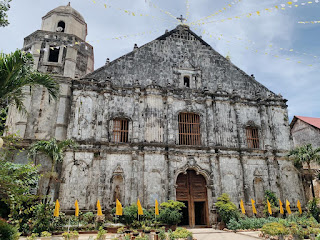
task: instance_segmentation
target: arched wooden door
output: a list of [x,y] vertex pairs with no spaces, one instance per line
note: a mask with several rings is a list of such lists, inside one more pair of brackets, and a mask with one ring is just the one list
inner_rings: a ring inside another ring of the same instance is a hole
[[183,225],[189,225],[190,227],[194,227],[197,225],[204,225],[209,226],[208,215],[208,206],[207,191],[206,182],[205,178],[201,175],[197,175],[194,170],[188,170],[186,174],[180,173],[177,179],[176,198],[177,202],[178,201],[184,202],[188,208],[183,209],[183,219],[181,223]]

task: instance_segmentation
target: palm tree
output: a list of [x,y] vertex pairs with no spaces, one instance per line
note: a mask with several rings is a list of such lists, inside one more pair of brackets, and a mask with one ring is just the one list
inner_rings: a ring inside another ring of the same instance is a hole
[[46,198],[45,203],[47,202],[47,198],[50,192],[51,184],[52,180],[57,177],[58,174],[55,171],[57,163],[63,161],[63,157],[64,151],[68,148],[74,148],[78,145],[71,139],[67,139],[63,141],[58,141],[54,138],[49,139],[51,140],[41,140],[34,143],[30,146],[29,151],[29,156],[33,157],[37,155],[38,153],[42,153],[48,157],[50,158],[52,164],[51,166],[51,170],[47,175],[49,179],[49,180],[46,193]]
[[[294,149],[289,152],[288,156],[293,156],[294,158],[293,157],[294,166],[299,169],[303,169],[303,164],[306,164],[308,168],[309,175],[312,176],[311,170],[310,163],[315,163],[320,164],[320,157],[319,152],[320,154],[320,148],[315,148],[314,150],[311,144],[307,144],[302,146],[301,146]],[[312,193],[314,199],[315,195],[313,183],[313,177],[311,177],[310,183],[311,185]]]
[[23,102],[25,95],[26,90],[25,87],[30,85],[30,90],[31,92],[31,87],[35,86],[40,85],[46,88],[49,92],[49,96],[55,99],[57,98],[59,91],[59,86],[57,82],[50,76],[33,70],[33,58],[32,54],[23,52],[20,50],[16,50],[15,52],[8,54],[0,53],[0,108],[6,106],[10,104],[15,104],[19,111],[25,111],[25,108]]

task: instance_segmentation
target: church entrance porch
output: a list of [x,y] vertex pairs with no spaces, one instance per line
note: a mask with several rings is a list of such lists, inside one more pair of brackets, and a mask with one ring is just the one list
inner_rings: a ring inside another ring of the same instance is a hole
[[187,207],[182,210],[183,218],[180,224],[183,225],[189,225],[190,227],[194,227],[197,225],[203,225],[208,226],[209,223],[208,218],[208,204],[207,193],[206,180],[202,175],[198,174],[193,170],[187,170],[187,173],[182,173],[178,175],[176,186],[177,184],[176,193],[176,200],[179,201],[184,202]]

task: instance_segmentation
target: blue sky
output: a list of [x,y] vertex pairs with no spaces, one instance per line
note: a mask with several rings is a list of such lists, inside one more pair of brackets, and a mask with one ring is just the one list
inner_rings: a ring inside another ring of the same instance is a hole
[[[320,21],[320,3],[316,0],[311,0],[312,4],[308,4],[308,1],[293,0],[290,9],[287,1],[273,0],[214,0],[172,0],[73,0],[70,4],[83,15],[88,25],[88,35],[87,40],[93,45],[95,53],[95,70],[105,63],[106,58],[114,59],[132,50],[135,43],[140,46],[156,38],[164,33],[166,29],[171,30],[178,24],[173,16],[187,15],[187,4],[189,7],[188,24],[210,15],[231,4],[231,5],[217,15],[201,22],[217,21],[210,23],[197,25],[191,25],[191,29],[201,36],[216,50],[225,56],[229,55],[233,63],[249,74],[254,74],[257,80],[276,93],[281,93],[288,101],[288,107],[290,119],[295,115],[314,117],[320,117],[320,46],[319,42],[320,32],[320,24],[298,24],[299,21]],[[69,1],[63,0],[13,0],[9,14],[10,26],[0,29],[0,50],[7,53],[23,46],[23,38],[41,28],[41,17],[54,8],[61,5],[67,5]],[[130,36],[125,38],[109,40],[108,39],[125,35]],[[221,22],[217,20],[229,18],[233,19]],[[133,12],[135,16],[128,14],[125,10]],[[242,15],[247,13],[254,13],[248,17]],[[281,9],[281,4],[285,4],[285,10]],[[260,11],[260,16],[255,12]],[[274,9],[277,5],[279,10]],[[139,16],[141,14],[150,16]]]

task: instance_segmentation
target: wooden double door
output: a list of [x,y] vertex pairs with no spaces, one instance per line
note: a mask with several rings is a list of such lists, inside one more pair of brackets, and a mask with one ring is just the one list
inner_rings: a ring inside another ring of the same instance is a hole
[[205,178],[201,174],[197,175],[194,170],[188,170],[186,174],[181,173],[177,179],[176,197],[177,201],[184,202],[186,206],[183,210],[183,217],[181,225],[189,225],[190,227],[194,227],[197,225],[203,225],[208,226],[209,224],[207,191],[206,182]]

